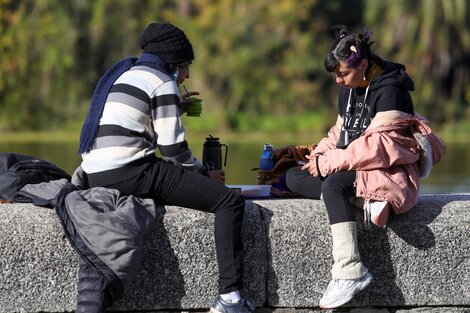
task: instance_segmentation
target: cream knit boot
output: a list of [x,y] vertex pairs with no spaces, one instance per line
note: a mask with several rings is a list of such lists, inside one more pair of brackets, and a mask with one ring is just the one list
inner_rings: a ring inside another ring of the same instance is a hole
[[344,222],[331,225],[333,244],[333,252],[334,264],[331,272],[333,278],[328,285],[327,289],[324,294],[319,303],[320,308],[325,309],[335,308],[341,306],[351,300],[356,293],[366,288],[372,280],[372,276],[364,266],[361,261],[357,245],[357,229],[356,222]]
[[353,222],[349,222],[337,223],[330,226],[331,227],[333,242],[333,247],[332,251],[334,262],[331,272],[333,279],[353,280],[362,278],[368,271],[361,261],[357,241],[357,226],[355,221]]

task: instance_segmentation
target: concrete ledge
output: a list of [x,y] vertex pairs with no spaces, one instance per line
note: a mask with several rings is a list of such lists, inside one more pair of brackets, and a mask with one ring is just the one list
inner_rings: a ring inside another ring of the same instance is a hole
[[[366,265],[375,277],[371,286],[348,303],[352,313],[359,307],[406,308],[454,308],[456,313],[470,311],[470,194],[422,195],[419,205],[407,214],[393,217],[387,228],[367,230],[360,226],[358,235],[361,254]],[[331,239],[323,201],[295,199],[247,201],[244,228],[244,292],[259,308],[264,307],[283,311],[287,308],[302,310],[316,310],[318,302],[330,278],[331,258]],[[78,258],[65,237],[54,211],[27,204],[0,204],[0,312],[71,312],[75,309],[76,278]],[[155,229],[148,238],[142,269],[133,281],[130,292],[111,309],[126,312],[169,310],[208,310],[217,291],[217,268],[215,258],[212,215],[177,207],[168,206],[160,209]]]
[[[359,249],[364,262],[374,276],[374,280],[368,288],[349,303],[350,306],[418,307],[423,306],[470,306],[470,195],[422,195],[420,204],[407,214],[394,216],[386,229],[376,228],[365,230],[359,222],[358,240],[360,245]],[[269,269],[267,302],[270,307],[315,307],[324,291],[330,278],[331,259],[331,238],[325,209],[322,201],[302,200],[279,200],[275,201],[257,201],[262,209],[267,231]]]
[[[213,215],[183,208],[167,206],[157,218],[157,224],[147,241],[145,255],[141,271],[133,281],[130,292],[113,308],[126,311],[135,310],[159,310],[181,309],[188,310],[210,308],[217,292],[217,282],[218,272],[213,234]],[[265,303],[267,262],[266,255],[266,240],[261,217],[261,211],[253,202],[247,202],[245,213],[246,222],[243,227],[244,245],[244,291],[259,307]]]

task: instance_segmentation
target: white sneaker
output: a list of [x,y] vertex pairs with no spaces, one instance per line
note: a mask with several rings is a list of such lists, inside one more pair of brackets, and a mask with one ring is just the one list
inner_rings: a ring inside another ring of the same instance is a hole
[[349,280],[333,279],[329,284],[326,291],[323,296],[320,300],[319,304],[320,308],[325,309],[330,309],[339,307],[346,303],[352,299],[356,293],[366,288],[372,280],[372,276],[368,271],[361,279],[353,280]]

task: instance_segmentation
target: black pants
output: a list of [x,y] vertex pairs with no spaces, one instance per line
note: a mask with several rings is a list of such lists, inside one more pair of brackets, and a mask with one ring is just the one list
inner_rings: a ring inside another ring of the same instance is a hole
[[157,203],[180,206],[206,212],[215,213],[215,231],[214,229],[217,259],[219,270],[219,293],[226,293],[241,289],[242,244],[241,231],[244,213],[245,202],[243,197],[220,183],[214,181],[203,175],[192,172],[176,166],[168,162],[155,158],[146,170],[141,174],[135,177],[119,183],[109,184],[102,182],[101,186],[116,189],[125,195],[132,195],[145,198],[153,198]]
[[356,221],[356,209],[349,201],[349,197],[355,196],[355,191],[354,184],[356,177],[356,171],[343,171],[335,173],[323,179],[313,176],[307,171],[300,170],[300,167],[295,167],[288,170],[286,177],[286,182],[289,189],[296,194],[303,197],[313,199],[320,199],[320,195],[323,194],[323,198],[328,214],[330,224],[334,224],[343,222]]

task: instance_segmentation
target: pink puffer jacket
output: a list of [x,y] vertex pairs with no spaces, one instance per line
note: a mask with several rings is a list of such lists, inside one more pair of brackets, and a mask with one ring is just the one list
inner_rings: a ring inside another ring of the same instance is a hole
[[[327,137],[320,141],[313,154],[319,155],[319,165],[321,174],[325,176],[342,170],[353,170],[357,172],[356,183],[356,196],[366,200],[366,204],[371,200],[388,202],[396,214],[404,213],[417,204],[419,196],[420,179],[428,175],[432,166],[439,162],[445,153],[445,146],[443,141],[432,132],[426,119],[417,113],[413,117],[399,118],[380,125],[373,127],[373,121],[368,129],[345,149],[335,149],[339,131],[337,125],[331,128]],[[386,219],[372,221],[380,226],[385,226]],[[389,206],[382,208],[388,210]]]

